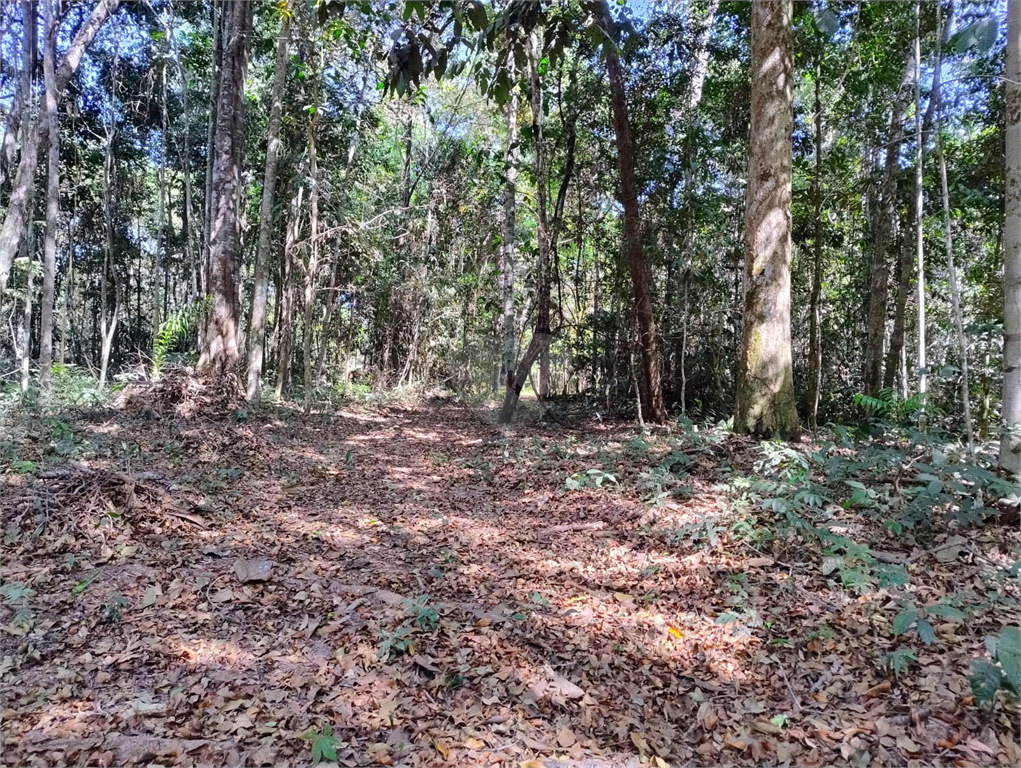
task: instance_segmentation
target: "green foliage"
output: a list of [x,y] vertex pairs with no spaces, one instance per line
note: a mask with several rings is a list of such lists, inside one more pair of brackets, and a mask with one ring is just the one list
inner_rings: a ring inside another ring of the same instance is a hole
[[391,631],[383,631],[377,658],[383,661],[389,661],[398,656],[413,650],[413,628],[406,624],[402,624]]
[[0,589],[0,593],[10,605],[18,601],[27,599],[35,595],[35,591],[21,582],[7,582]]
[[197,327],[198,322],[204,315],[208,305],[206,300],[194,302],[184,306],[169,316],[161,323],[154,339],[152,357],[154,375],[158,375],[160,369],[175,346]]
[[103,618],[112,623],[119,623],[121,609],[128,605],[128,600],[118,592],[115,591],[110,593],[108,600],[103,609]]
[[439,622],[439,611],[442,607],[429,604],[429,595],[425,594],[413,599],[404,600],[406,618],[394,630],[383,630],[378,656],[381,661],[389,661],[405,653],[413,654],[415,637],[417,630],[430,631],[437,629]]
[[437,610],[428,604],[429,599],[429,595],[425,594],[416,598],[406,600],[406,609],[414,625],[422,629],[429,630],[435,629],[439,621],[439,616]]
[[861,393],[854,394],[853,404],[876,418],[900,424],[904,424],[918,420],[922,415],[939,416],[944,414],[942,409],[926,402],[926,397],[918,392],[906,399],[902,399],[897,391],[891,388],[880,389],[877,398]]
[[1021,626],[1007,625],[998,635],[985,637],[986,648],[992,660],[978,659],[973,660],[973,672],[969,679],[972,690],[978,702],[992,706],[996,693],[1002,690],[1015,697],[1021,696]]
[[899,680],[902,675],[910,668],[911,664],[917,661],[917,658],[913,651],[907,648],[900,648],[881,656],[880,665],[883,669],[892,674]]
[[577,490],[589,488],[601,488],[607,482],[616,485],[618,481],[616,475],[602,470],[598,468],[592,468],[583,473],[576,473],[568,477],[565,481],[565,490]]
[[333,734],[332,725],[325,722],[320,730],[311,730],[302,735],[302,739],[311,742],[311,754],[313,763],[317,764],[324,761],[337,762],[338,758],[336,748],[342,744]]

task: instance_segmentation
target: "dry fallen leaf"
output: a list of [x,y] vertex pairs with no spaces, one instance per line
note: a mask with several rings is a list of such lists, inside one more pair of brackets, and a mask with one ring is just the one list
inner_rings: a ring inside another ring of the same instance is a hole
[[631,740],[642,755],[647,754],[650,750],[649,746],[643,735],[633,731],[630,735]]
[[259,559],[249,560],[242,558],[238,558],[234,561],[233,568],[234,572],[238,579],[242,583],[264,581],[268,579],[271,573],[273,565],[272,561],[265,559]]

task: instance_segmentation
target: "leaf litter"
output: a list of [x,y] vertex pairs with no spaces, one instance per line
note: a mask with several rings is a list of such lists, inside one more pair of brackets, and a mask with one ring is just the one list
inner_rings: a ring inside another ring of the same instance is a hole
[[[876,555],[903,564],[911,586],[856,583],[854,545],[825,555],[795,530],[765,543],[741,532],[749,514],[725,479],[734,472],[754,473],[755,443],[738,437],[693,446],[670,434],[636,437],[630,425],[607,423],[498,430],[475,410],[444,407],[349,407],[328,416],[304,417],[281,408],[225,421],[174,412],[155,422],[148,409],[86,414],[72,421],[77,454],[53,456],[39,423],[12,430],[9,441],[39,468],[34,474],[3,474],[4,533],[0,641],[3,761],[28,765],[308,765],[314,758],[345,765],[455,765],[578,766],[1018,764],[1017,707],[1001,701],[993,711],[977,706],[968,683],[971,659],[983,656],[983,636],[1017,620],[1017,581],[991,580],[992,558],[1018,549],[1017,532],[991,526],[974,533],[944,532],[934,547]],[[915,606],[943,605],[965,590],[986,600],[971,622],[958,609],[905,611],[906,588]],[[883,541],[859,516],[838,507],[835,520],[851,541]]]

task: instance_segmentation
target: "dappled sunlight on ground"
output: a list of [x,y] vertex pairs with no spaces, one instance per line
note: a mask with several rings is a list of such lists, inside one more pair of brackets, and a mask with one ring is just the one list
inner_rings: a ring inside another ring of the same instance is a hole
[[[324,417],[279,409],[242,425],[110,420],[81,427],[77,460],[89,473],[43,517],[30,502],[5,513],[4,583],[23,585],[1,604],[5,761],[21,764],[111,763],[307,765],[310,742],[302,736],[331,724],[343,765],[516,765],[554,757],[662,764],[860,764],[864,752],[885,765],[941,755],[984,766],[1010,753],[1010,731],[968,705],[964,654],[920,653],[911,679],[884,678],[869,655],[894,648],[881,608],[892,599],[877,592],[859,596],[819,577],[814,564],[782,562],[729,533],[742,519],[719,480],[720,457],[741,463],[743,445],[688,451],[684,484],[662,494],[661,458],[680,445],[668,435],[638,440],[629,425],[597,424],[569,433],[530,427],[499,432],[465,408],[372,410],[353,406]],[[20,476],[6,483],[22,499],[43,498],[48,486]],[[963,627],[944,623],[939,636],[962,639]],[[250,579],[245,563],[265,562],[269,572]],[[97,473],[113,467],[135,484]]]

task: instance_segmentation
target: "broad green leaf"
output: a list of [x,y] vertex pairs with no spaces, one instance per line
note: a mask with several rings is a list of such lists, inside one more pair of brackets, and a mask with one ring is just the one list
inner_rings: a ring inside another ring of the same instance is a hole
[[918,617],[917,611],[911,609],[907,609],[900,612],[895,618],[893,622],[893,631],[895,635],[899,635],[905,633],[912,625]]
[[972,691],[978,701],[982,703],[991,703],[999,689],[1002,679],[1002,674],[999,667],[985,660],[979,659],[973,662],[973,672],[969,679]]
[[1017,626],[1007,626],[1000,633],[997,651],[997,659],[1002,667],[1007,682],[1014,692],[1021,694],[1021,629]]
[[919,618],[917,621],[916,628],[920,638],[927,646],[936,641],[936,635],[932,626],[927,620]]
[[966,620],[966,615],[960,610],[952,606],[943,604],[936,604],[926,608],[929,614],[953,620]]

